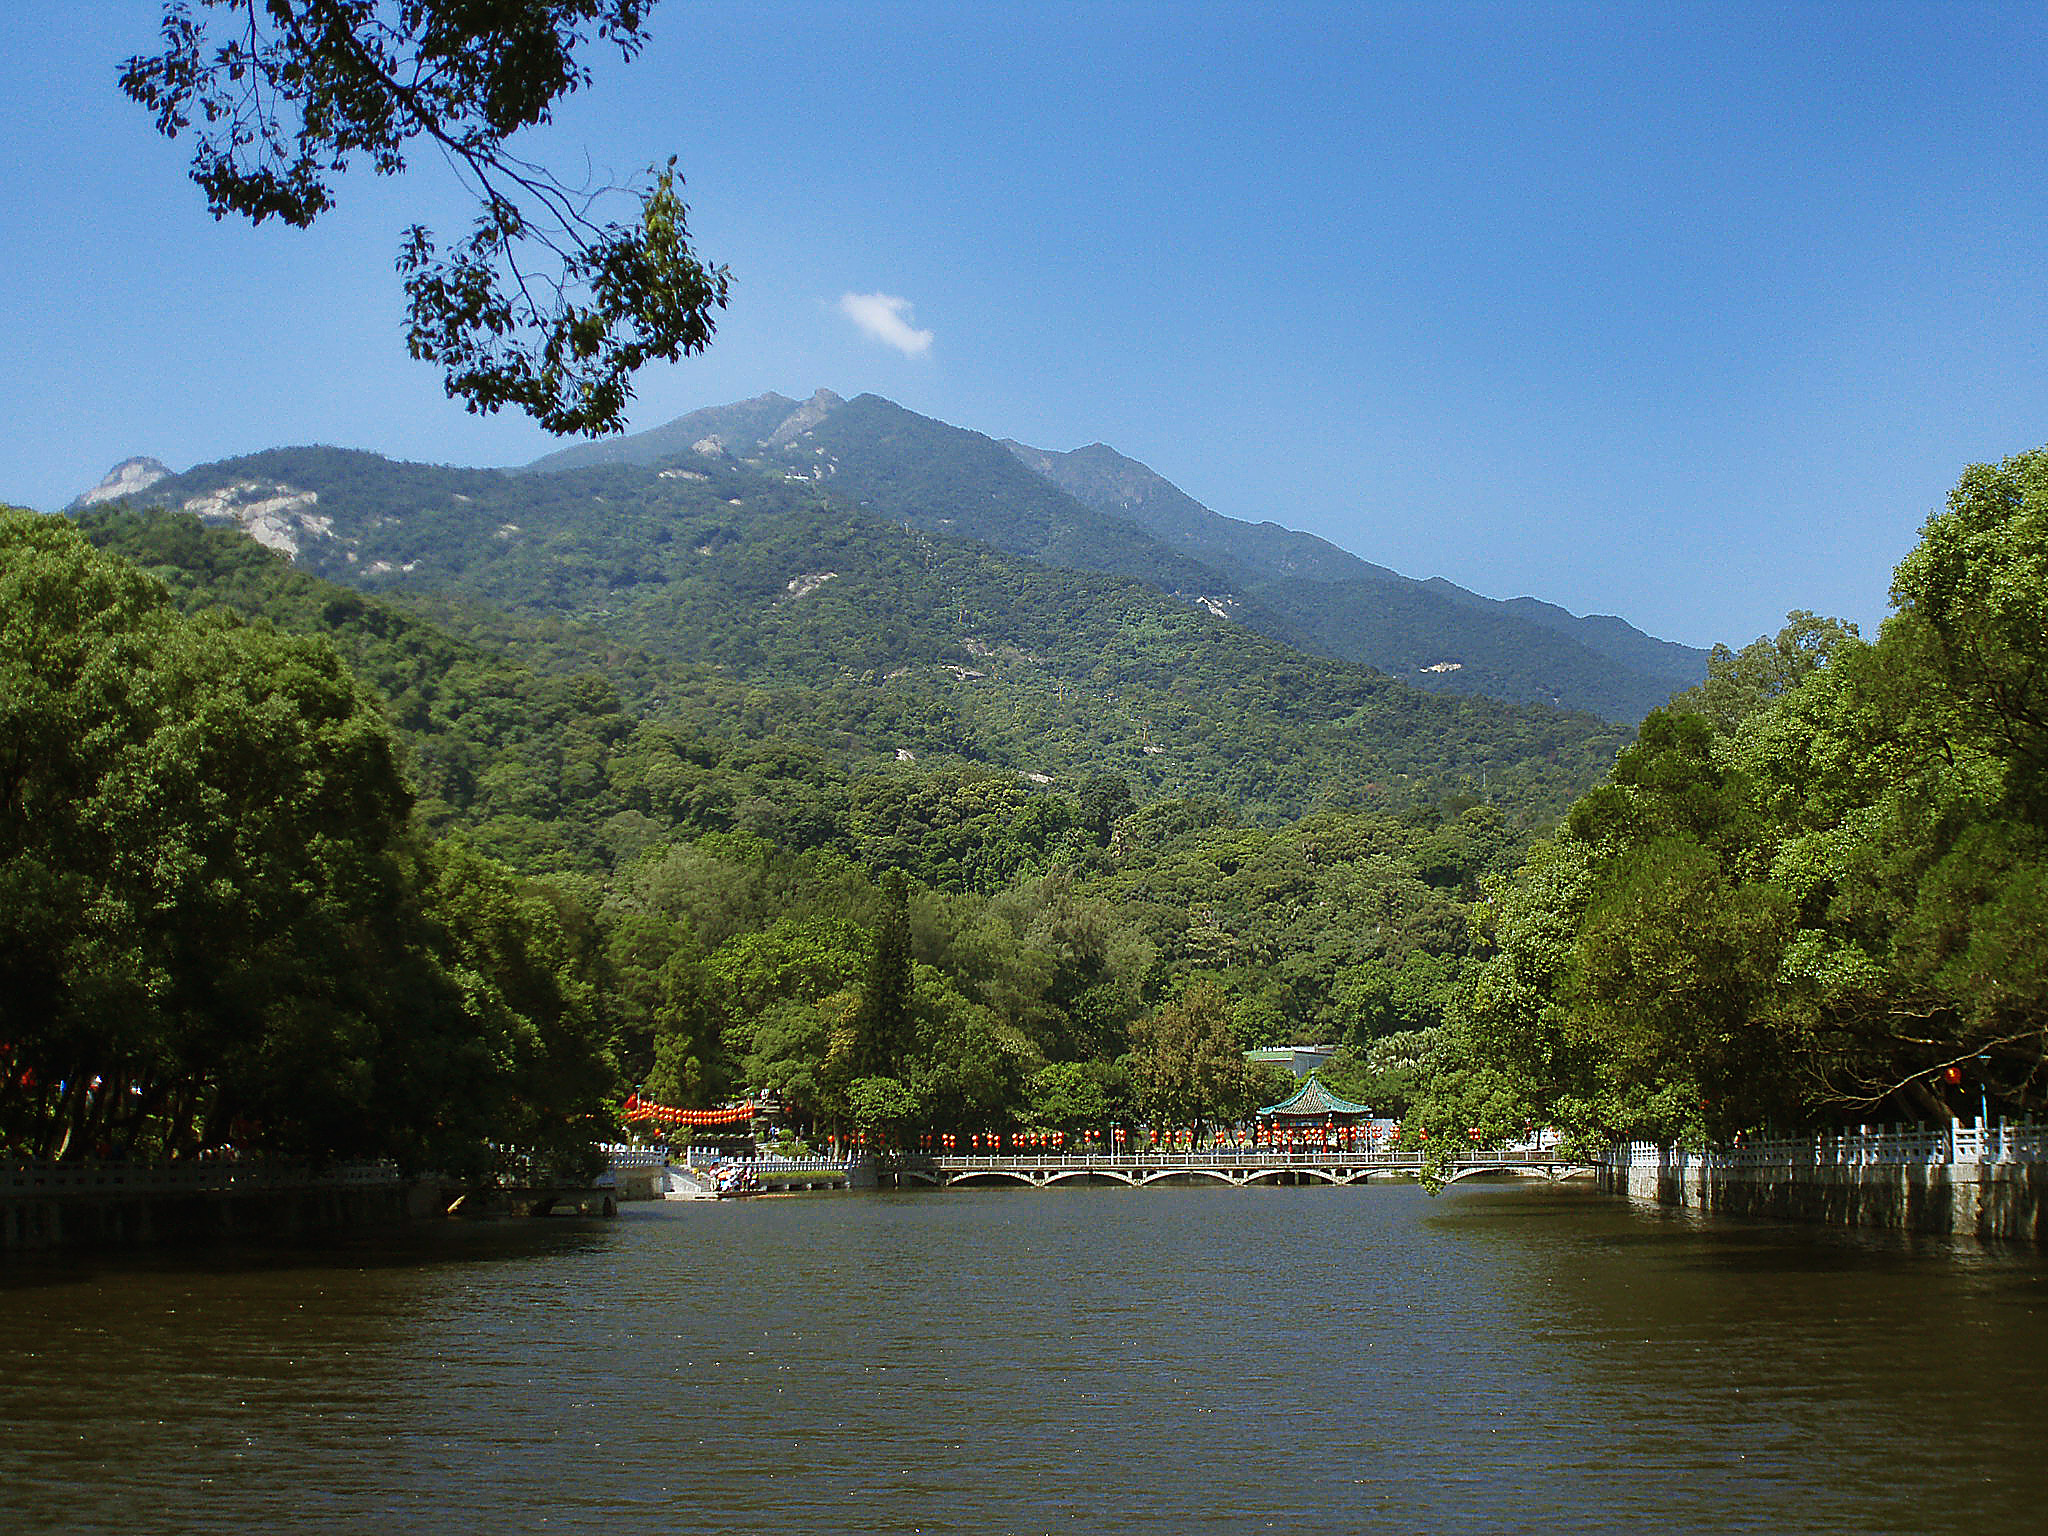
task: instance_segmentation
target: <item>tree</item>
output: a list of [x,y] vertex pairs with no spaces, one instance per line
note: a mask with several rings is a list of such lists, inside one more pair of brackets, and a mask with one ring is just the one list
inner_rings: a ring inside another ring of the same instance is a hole
[[1156,1124],[1186,1125],[1197,1132],[1205,1121],[1238,1118],[1250,1109],[1251,1082],[1232,1024],[1230,995],[1215,982],[1198,982],[1134,1026],[1131,1073],[1142,1107]]
[[221,616],[182,617],[163,586],[89,547],[67,521],[0,509],[0,1150],[56,1157],[108,1150],[179,1156],[225,1144],[301,1156],[396,1156],[410,1165],[483,1171],[495,1143],[558,1150],[592,1139],[588,1117],[612,1082],[578,952],[555,898],[457,845],[421,846],[397,742],[377,705],[329,646]]
[[1132,1088],[1129,1072],[1116,1064],[1098,1061],[1053,1063],[1041,1069],[1028,1080],[1027,1114],[1032,1124],[1070,1132],[1104,1131],[1115,1122],[1132,1117]]
[[1705,716],[1717,731],[1727,735],[1776,698],[1790,691],[1823,665],[1843,642],[1858,637],[1857,625],[1797,609],[1787,615],[1787,625],[1774,637],[1761,637],[1738,652],[1718,643],[1710,654],[1706,681],[1674,697],[1672,708]]
[[1081,788],[1078,798],[1080,820],[1100,847],[1109,845],[1116,823],[1135,810],[1135,801],[1127,780],[1121,774],[1103,773],[1092,776]]
[[896,1078],[884,1076],[866,1076],[854,1080],[848,1087],[847,1098],[849,1116],[855,1125],[871,1133],[878,1133],[892,1141],[900,1138],[903,1128],[917,1113],[917,1100],[912,1091]]
[[1938,1120],[1958,1114],[1961,1084],[1979,1084],[1995,1106],[2033,1112],[2048,1098],[2048,599],[2048,450],[1970,468],[1896,572],[1893,614],[1870,645],[1846,626],[1798,612],[1778,638],[1715,656],[1706,685],[1650,716],[1610,779],[1574,805],[1559,846],[1539,845],[1487,928],[1496,950],[1478,970],[1469,1023],[1475,1062],[1498,1062],[1553,1122],[1584,1135],[1722,1136],[1745,1129],[1905,1114]]
[[1954,732],[1967,745],[2004,761],[2012,808],[2037,828],[2048,829],[2048,448],[1993,464],[1971,466],[1950,496],[1946,510],[1928,520],[1920,543],[1898,567],[1891,593],[1899,613],[1887,626],[1886,641],[1921,655],[1954,713]]
[[874,932],[871,960],[855,1018],[848,1067],[854,1077],[895,1077],[914,1046],[915,1026],[912,1014],[913,979],[909,924],[907,884],[900,872],[891,870],[883,877],[884,910]]
[[[217,41],[186,0],[164,0],[161,54],[127,59],[119,80],[125,94],[154,113],[158,131],[173,140],[196,126],[191,172],[213,214],[307,227],[334,205],[333,181],[361,154],[377,176],[399,175],[418,141],[439,149],[480,202],[471,232],[443,252],[422,225],[406,230],[398,261],[408,299],[408,347],[414,358],[442,365],[446,390],[479,414],[514,405],[557,434],[619,431],[638,367],[705,349],[727,298],[729,272],[703,263],[691,249],[673,158],[638,188],[571,186],[512,152],[513,136],[550,121],[555,104],[592,80],[579,56],[594,36],[630,60],[648,40],[643,20],[653,0],[199,0],[202,8],[230,13]],[[600,206],[618,192],[637,197],[638,212],[628,223],[606,222]]]

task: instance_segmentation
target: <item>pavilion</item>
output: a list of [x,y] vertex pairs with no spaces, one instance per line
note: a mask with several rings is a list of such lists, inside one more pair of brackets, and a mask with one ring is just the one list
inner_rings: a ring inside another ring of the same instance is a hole
[[1377,1121],[1371,1108],[1342,1097],[1323,1083],[1318,1073],[1311,1073],[1292,1096],[1256,1111],[1266,1143],[1301,1142],[1313,1134],[1325,1147],[1334,1142],[1347,1147],[1357,1145],[1361,1140],[1376,1141],[1392,1123]]

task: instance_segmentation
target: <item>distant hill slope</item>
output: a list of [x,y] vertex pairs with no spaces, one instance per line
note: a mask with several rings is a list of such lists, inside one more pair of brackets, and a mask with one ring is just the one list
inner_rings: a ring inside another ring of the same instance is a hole
[[[523,617],[522,658],[546,667],[549,624],[609,637],[617,655],[708,669],[707,676],[764,690],[730,727],[747,735],[796,730],[810,746],[855,758],[958,760],[1057,784],[1115,771],[1143,794],[1221,793],[1255,819],[1291,818],[1323,804],[1400,806],[1479,794],[1534,818],[1553,814],[1608,766],[1627,733],[1582,714],[1417,692],[1365,667],[1302,653],[1126,578],[1039,565],[967,538],[907,529],[896,509],[914,498],[899,487],[885,519],[840,499],[850,484],[883,490],[892,457],[864,415],[921,435],[937,426],[881,402],[854,402],[791,443],[811,463],[748,464],[708,444],[654,470],[623,463],[538,475],[402,464],[350,450],[285,448],[199,468],[150,486],[148,500],[241,526],[309,572],[433,612],[482,606]],[[995,444],[979,439],[1040,502],[1039,536],[1057,537],[1060,518],[1111,521],[1039,480]],[[862,429],[841,439],[822,430],[839,416]],[[588,666],[592,646],[582,641],[569,665]]]
[[1144,465],[1100,443],[1063,454],[1005,442],[1020,461],[1087,504],[1126,516],[1170,545],[1235,578],[1262,609],[1277,613],[1328,654],[1365,662],[1428,687],[1566,704],[1618,719],[1635,720],[1704,676],[1707,652],[1650,637],[1615,616],[1580,617],[1527,596],[1503,602],[1479,596],[1440,578],[1417,581],[1359,558],[1324,540],[1268,522],[1254,524],[1217,514]]
[[1704,676],[1705,652],[1646,636],[1618,618],[1580,618],[1536,599],[1489,600],[1438,579],[1418,581],[1371,563],[1310,534],[1223,517],[1139,463],[1099,443],[1067,454],[1044,451],[937,422],[870,394],[849,401],[822,389],[801,405],[777,394],[700,411],[643,434],[561,450],[527,467],[547,471],[604,464],[656,467],[708,449],[815,481],[877,515],[941,533],[969,536],[1043,562],[1130,577],[1299,648],[1370,665],[1425,689],[1590,710],[1609,719],[1632,722]]

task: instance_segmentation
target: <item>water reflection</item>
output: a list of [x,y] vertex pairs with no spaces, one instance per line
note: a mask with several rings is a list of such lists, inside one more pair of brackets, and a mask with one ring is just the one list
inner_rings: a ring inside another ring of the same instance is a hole
[[1462,1185],[1434,1203],[1414,1189],[980,1191],[629,1208],[617,1223],[454,1228],[398,1244],[353,1244],[271,1260],[244,1254],[16,1268],[0,1301],[1,1511],[8,1530],[614,1531],[646,1524],[705,1531],[1342,1530],[1936,1530],[2032,1528],[2048,1346],[2039,1256],[1645,1212],[1572,1189]]

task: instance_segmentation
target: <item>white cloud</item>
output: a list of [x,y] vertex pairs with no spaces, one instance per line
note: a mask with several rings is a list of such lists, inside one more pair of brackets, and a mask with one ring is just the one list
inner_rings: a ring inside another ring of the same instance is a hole
[[929,351],[933,341],[933,331],[914,328],[910,322],[912,307],[910,300],[881,293],[859,294],[847,292],[839,299],[839,310],[869,337],[897,349],[907,356],[921,356]]

